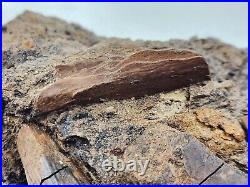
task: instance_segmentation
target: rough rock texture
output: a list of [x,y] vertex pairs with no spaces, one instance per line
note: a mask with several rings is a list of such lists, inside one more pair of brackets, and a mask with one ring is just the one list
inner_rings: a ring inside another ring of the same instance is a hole
[[[135,141],[135,143],[127,148],[124,155],[125,159],[133,158],[144,159],[149,159],[151,163],[146,174],[143,176],[136,176],[136,179],[141,182],[146,183],[189,184],[200,184],[214,171],[224,163],[222,161],[213,155],[209,154],[203,145],[190,136],[183,133],[176,132],[175,130],[165,125],[160,125],[159,125],[147,128],[142,136]],[[218,181],[210,179],[209,183],[217,183],[228,184],[233,183],[242,184],[247,183],[247,178],[243,177],[241,172],[237,171],[237,172],[232,169],[225,163],[221,168],[227,168],[231,171],[223,172],[224,177],[220,177],[218,173],[214,174],[214,178],[219,178]],[[165,135],[163,136],[158,133],[159,129]],[[234,178],[231,181],[227,178]]]
[[[2,31],[3,37],[3,71],[2,84],[3,94],[2,98],[3,118],[3,183],[27,183],[22,163],[17,148],[16,140],[19,129],[32,123],[43,132],[48,134],[58,146],[61,153],[74,162],[87,169],[87,173],[91,173],[92,183],[165,183],[177,184],[217,183],[238,184],[247,182],[248,161],[247,156],[248,151],[247,146],[246,119],[248,112],[247,92],[248,58],[247,49],[239,49],[214,39],[205,39],[193,38],[187,41],[179,40],[171,40],[166,42],[144,41],[133,41],[114,38],[102,38],[73,24],[69,24],[55,18],[49,18],[30,12],[26,12],[4,26]],[[37,111],[35,105],[37,98],[45,88],[61,79],[66,78],[78,71],[79,66],[70,69],[73,71],[65,71],[65,67],[73,67],[77,64],[82,64],[86,62],[93,65],[103,62],[108,63],[117,63],[127,58],[131,54],[143,50],[167,50],[171,48],[182,50],[192,50],[204,57],[208,64],[212,80],[167,92],[163,92],[148,96],[119,100],[108,100],[101,97],[99,103],[92,104],[74,103],[61,109],[42,114]],[[136,172],[125,173],[119,172],[106,172],[102,170],[100,163],[111,156],[116,156],[120,159],[128,160],[132,158],[142,159],[150,159],[149,167],[145,175],[141,176]]]

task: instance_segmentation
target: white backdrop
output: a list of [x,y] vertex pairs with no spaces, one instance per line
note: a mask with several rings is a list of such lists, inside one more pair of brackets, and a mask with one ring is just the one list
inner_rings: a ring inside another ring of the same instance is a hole
[[2,3],[2,24],[6,23],[25,10],[29,10],[41,13],[47,15],[56,16],[68,21],[77,23],[88,29],[94,31],[97,35],[119,37],[135,39],[160,40],[162,41],[176,38],[183,39],[187,39],[193,36],[206,37],[215,37],[220,39],[225,42],[232,44],[239,47],[248,47],[248,8],[247,3],[19,3]]

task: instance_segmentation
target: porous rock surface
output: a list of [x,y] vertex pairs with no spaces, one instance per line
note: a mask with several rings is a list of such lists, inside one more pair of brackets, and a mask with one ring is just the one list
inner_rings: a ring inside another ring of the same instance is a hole
[[[247,89],[247,61],[248,57],[247,49],[239,49],[211,38],[206,39],[192,38],[186,41],[182,40],[171,40],[166,42],[150,41],[133,41],[126,39],[100,37],[74,24],[69,24],[56,18],[45,17],[31,12],[25,12],[3,27],[2,59],[3,123],[3,182],[14,184],[27,183],[24,171],[17,148],[17,135],[21,127],[31,124],[48,134],[58,145],[64,154],[79,165],[84,165],[93,176],[91,183],[158,183],[181,184],[246,184],[248,170],[246,120],[248,114]],[[47,86],[54,84],[57,80],[74,72],[74,68],[66,69],[80,62],[96,63],[103,62],[115,63],[121,61],[129,54],[143,50],[165,50],[174,48],[180,50],[192,50],[204,57],[209,66],[211,81],[207,81],[168,92],[161,92],[138,98],[130,98],[117,100],[113,99],[109,100],[101,98],[97,103],[86,104],[77,102],[59,109],[45,113],[40,113],[36,107],[36,101]],[[102,161],[111,156],[116,156],[125,160],[133,159],[150,160],[149,167],[145,175],[141,176],[136,172],[125,173],[121,172],[109,172],[103,171],[101,165]],[[60,71],[63,67],[65,71]]]

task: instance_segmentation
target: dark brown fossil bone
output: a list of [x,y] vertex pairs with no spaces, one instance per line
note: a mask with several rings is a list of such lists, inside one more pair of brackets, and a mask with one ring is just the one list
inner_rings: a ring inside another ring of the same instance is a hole
[[111,66],[110,63],[103,62],[97,63],[93,66],[89,65],[81,65],[77,64],[69,65],[60,65],[57,69],[63,78],[45,88],[40,94],[36,102],[36,108],[41,112],[46,112],[60,108],[73,102],[89,103],[98,101],[101,99],[119,99],[142,96],[148,94],[152,94],[163,91],[169,91],[203,81],[209,80],[209,73],[208,66],[203,57],[193,52],[185,50],[179,51],[170,49],[168,50],[148,50],[140,51],[121,61]]

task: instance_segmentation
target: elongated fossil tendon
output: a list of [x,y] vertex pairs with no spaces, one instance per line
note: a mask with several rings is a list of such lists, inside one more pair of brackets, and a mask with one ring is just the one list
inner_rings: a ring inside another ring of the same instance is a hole
[[132,97],[137,97],[149,94],[153,94],[163,91],[169,91],[207,80],[209,80],[209,73],[208,66],[203,57],[193,52],[185,50],[179,51],[172,49],[167,50],[145,50],[137,52],[125,59],[117,63],[113,64],[102,62],[93,64],[94,66],[90,63],[86,65],[84,64],[62,65],[58,68],[60,76],[65,76],[47,87],[41,92],[36,102],[36,108],[41,112],[48,112],[62,107],[73,102],[89,103],[98,101],[100,99],[120,99]]

